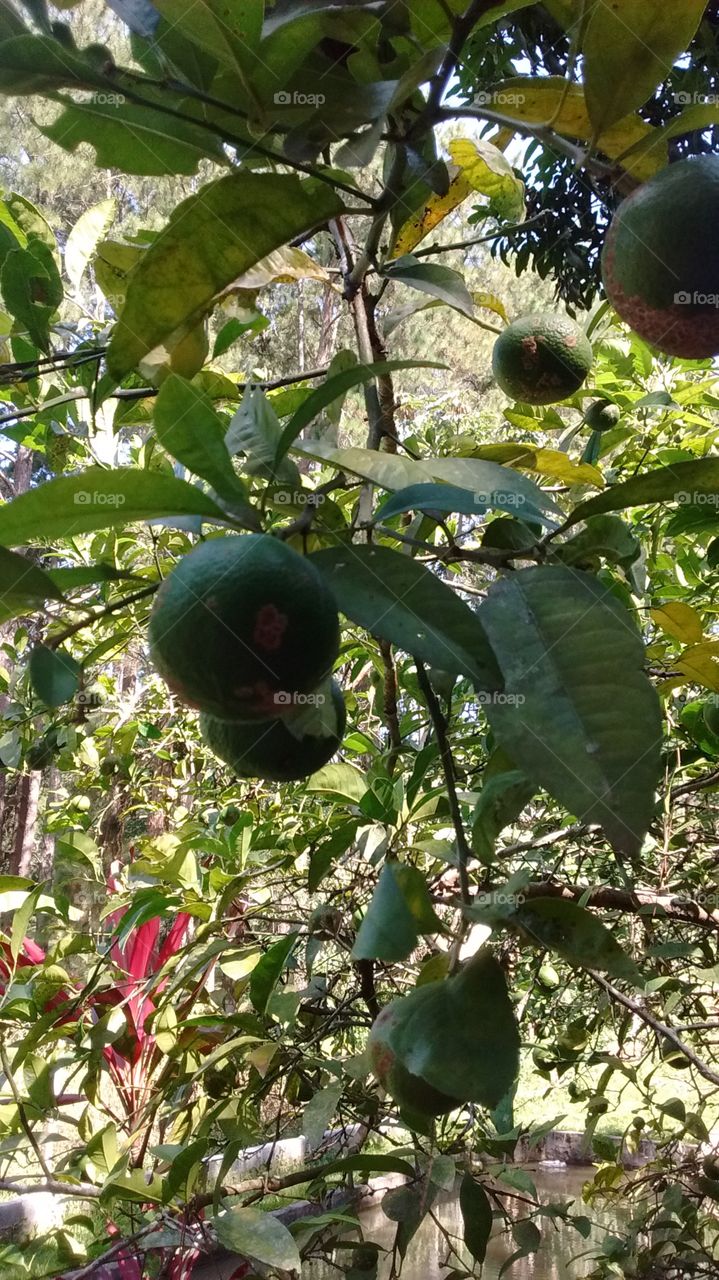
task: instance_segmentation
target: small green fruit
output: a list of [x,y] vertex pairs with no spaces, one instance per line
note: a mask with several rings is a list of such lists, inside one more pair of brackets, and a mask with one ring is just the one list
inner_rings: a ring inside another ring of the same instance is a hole
[[585,415],[585,424],[593,430],[600,433],[604,432],[616,427],[621,417],[621,411],[617,405],[607,400],[597,400],[590,405]]

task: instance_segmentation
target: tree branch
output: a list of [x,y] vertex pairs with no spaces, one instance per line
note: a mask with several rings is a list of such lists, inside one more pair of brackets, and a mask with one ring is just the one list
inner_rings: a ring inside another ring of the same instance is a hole
[[621,992],[598,973],[588,969],[591,978],[614,999],[634,1014],[657,1033],[669,1041],[691,1062],[702,1077],[719,1087],[719,1075],[704,1063],[690,1046],[681,1039],[674,1030],[654,1017],[645,1007]]

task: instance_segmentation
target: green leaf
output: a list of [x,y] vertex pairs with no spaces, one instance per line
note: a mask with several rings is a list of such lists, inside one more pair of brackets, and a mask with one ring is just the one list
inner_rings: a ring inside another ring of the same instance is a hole
[[124,101],[121,94],[109,92],[84,102],[75,102],[68,98],[60,97],[65,109],[50,125],[41,126],[41,130],[50,140],[72,153],[83,143],[94,147],[96,167],[115,169],[125,174],[157,176],[196,174],[201,161],[209,158],[216,163],[227,163],[219,140],[208,131],[148,106]]
[[171,372],[163,382],[155,404],[154,417],[155,431],[163,447],[194,474],[206,480],[234,512],[241,512],[247,527],[259,528],[258,516],[248,504],[245,487],[233,469],[225,441],[224,425],[214,409],[211,400],[193,386],[191,382]]
[[398,360],[396,361],[382,361],[369,364],[356,364],[330,377],[305,399],[284,429],[277,446],[275,465],[277,465],[307,425],[324,409],[336,399],[354,387],[383,375],[403,369],[423,367],[428,368],[446,368],[445,365],[432,362]]
[[677,462],[669,466],[656,469],[612,487],[580,504],[572,513],[567,522],[567,527],[598,514],[656,502],[675,501],[683,505],[701,502],[701,495],[710,494],[719,498],[719,457],[707,457],[699,460]]
[[263,17],[263,5],[256,0],[233,0],[232,5],[224,4],[219,0],[155,0],[155,6],[171,26],[176,27],[181,34],[215,57],[221,63],[238,72],[250,58],[256,63],[257,57],[253,52],[261,40]]
[[413,1165],[408,1161],[397,1156],[376,1153],[378,1154],[363,1154],[346,1157],[325,1163],[313,1170],[314,1175],[326,1177],[338,1173],[351,1173],[356,1172],[369,1174],[373,1172],[394,1173],[412,1178],[416,1175]]
[[425,878],[417,868],[405,863],[392,861],[385,863],[371,901],[361,924],[352,953],[354,959],[379,959],[390,962],[405,959],[416,946],[418,935],[445,932],[444,927],[434,911]]
[[282,481],[293,490],[300,487],[300,475],[295,463],[281,455],[278,448],[283,431],[272,403],[262,390],[248,385],[238,408],[233,417],[225,437],[225,445],[230,454],[243,453],[245,457],[244,470],[248,475],[259,475],[266,479]]
[[322,792],[337,796],[341,799],[353,804],[359,803],[367,792],[367,783],[365,774],[352,765],[345,763],[326,765],[311,776],[305,785],[307,790],[313,792]]
[[670,6],[653,0],[622,0],[621,5],[601,3],[591,6],[583,38],[585,94],[590,117],[597,135],[646,102],[658,84],[666,80],[676,59],[690,44],[706,9],[706,0],[674,0]]
[[181,326],[196,323],[210,311],[218,294],[259,260],[294,237],[342,213],[343,203],[329,185],[310,179],[302,181],[290,174],[237,172],[210,183],[176,207],[168,223],[144,253],[130,279],[126,301],[110,342],[107,367],[118,380],[136,366],[145,355]]
[[28,613],[45,599],[61,600],[63,596],[59,586],[47,572],[35,565],[27,557],[0,546],[0,621],[17,616],[27,608]]
[[10,948],[13,960],[17,961],[23,946],[29,923],[33,916],[44,887],[43,885],[38,885],[26,897],[23,903],[14,914],[11,933]]
[[492,1232],[493,1217],[491,1205],[484,1189],[470,1174],[465,1174],[461,1182],[459,1199],[464,1228],[464,1242],[475,1262],[481,1265],[485,1260],[488,1241]]
[[266,1012],[267,1006],[297,940],[298,932],[295,931],[283,937],[268,949],[254,968],[250,976],[249,993],[252,1004],[258,1013],[262,1014]]
[[43,350],[48,350],[50,321],[63,299],[63,288],[52,250],[42,241],[33,238],[26,249],[18,248],[7,254],[0,275],[0,286],[5,305],[21,326],[25,326],[32,341]]
[[319,1146],[335,1114],[340,1099],[343,1093],[343,1085],[340,1083],[330,1085],[314,1094],[305,1108],[302,1123],[302,1133],[306,1138],[311,1149]]
[[34,691],[47,706],[57,707],[71,700],[78,690],[82,671],[80,664],[68,653],[60,649],[51,649],[42,645],[34,648],[31,653],[29,663],[29,674]]
[[537,1225],[529,1219],[520,1219],[512,1224],[512,1233],[516,1242],[525,1255],[536,1252],[541,1243],[541,1232]]
[[483,687],[498,688],[499,672],[478,617],[453,590],[428,570],[408,557],[382,546],[350,545],[324,549],[309,558],[326,578],[334,593],[340,610],[353,621],[378,636],[395,644],[428,665],[468,676]]
[[519,1059],[519,1036],[502,969],[490,953],[483,949],[456,975],[444,981],[429,983],[416,988],[387,1007],[387,1018],[383,1038],[405,1068],[448,1096],[463,1101],[473,1101],[487,1107],[495,1106],[506,1093],[517,1075]]
[[213,1224],[219,1242],[232,1253],[250,1258],[269,1267],[283,1270],[300,1272],[302,1264],[297,1245],[287,1228],[273,1215],[254,1208],[234,1206],[213,1217]]
[[478,612],[504,677],[503,695],[487,700],[486,711],[498,742],[531,780],[547,789],[576,817],[600,824],[616,850],[632,854],[638,852],[653,815],[655,787],[658,781],[662,723],[657,695],[643,671],[644,648],[630,616],[614,596],[589,575],[555,566],[519,571],[494,585]]
[[383,522],[397,514],[411,510],[450,512],[479,516],[490,508],[515,513],[520,508],[525,517],[547,522],[547,516],[541,509],[525,499],[524,494],[518,494],[514,480],[519,477],[508,468],[498,468],[502,476],[502,485],[484,493],[473,492],[451,484],[433,483],[411,485],[400,490],[385,501],[375,514],[374,522]]
[[113,87],[101,71],[102,65],[114,65],[109,50],[91,45],[88,50],[76,52],[53,38],[45,36],[24,35],[5,40],[0,45],[0,92],[13,95],[44,94],[66,86],[81,88]]
[[589,519],[584,529],[567,542],[557,547],[557,553],[566,564],[576,565],[600,556],[612,563],[629,566],[637,559],[641,552],[641,546],[636,536],[630,528],[615,515],[599,515]]
[[472,850],[486,865],[490,865],[493,859],[496,841],[502,830],[518,818],[535,793],[536,788],[521,771],[516,769],[507,755],[500,749],[496,749],[490,757],[483,775],[483,783],[472,818]]
[[474,303],[460,272],[442,265],[422,262],[408,254],[385,265],[382,274],[392,280],[403,283],[444,302],[470,319],[474,319]]
[[126,468],[108,470],[98,467],[91,467],[76,475],[59,477],[21,495],[0,508],[0,544],[20,545],[38,538],[59,538],[104,528],[157,518],[190,515],[226,522],[228,517],[210,498],[194,486],[169,474]]
[[65,269],[68,277],[75,290],[79,292],[84,272],[90,259],[95,252],[99,241],[105,236],[115,217],[117,205],[116,200],[111,197],[92,206],[79,217],[68,235],[64,252]]
[[24,24],[16,12],[9,0],[0,0],[0,40],[4,41],[13,37],[24,34],[26,31]]
[[141,580],[138,576],[107,563],[100,562],[95,564],[73,566],[48,570],[47,575],[59,590],[64,592],[89,585],[126,579]]
[[389,490],[398,490],[436,480],[473,493],[479,509],[483,504],[491,506],[495,494],[501,495],[501,499],[516,513],[525,513],[527,517],[548,519],[541,512],[557,513],[558,509],[552,497],[531,480],[510,467],[494,460],[464,457],[427,458],[419,461],[397,455],[359,448],[337,448],[325,440],[310,440],[297,447],[299,452],[327,463],[343,471],[348,471]]
[[522,901],[520,892],[518,906],[511,908],[503,905],[495,911],[482,912],[481,902],[466,911],[473,918],[494,921],[516,929],[536,946],[556,952],[572,965],[605,972],[614,977],[638,983],[642,980],[636,965],[619,944],[611,931],[589,911],[570,900],[550,898],[533,898]]

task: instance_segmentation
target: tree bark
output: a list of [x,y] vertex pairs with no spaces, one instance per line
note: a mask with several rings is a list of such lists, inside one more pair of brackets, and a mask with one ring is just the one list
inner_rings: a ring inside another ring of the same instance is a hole
[[33,771],[22,776],[19,781],[17,799],[17,817],[15,833],[10,860],[10,875],[30,877],[35,843],[35,838],[40,790],[40,771]]

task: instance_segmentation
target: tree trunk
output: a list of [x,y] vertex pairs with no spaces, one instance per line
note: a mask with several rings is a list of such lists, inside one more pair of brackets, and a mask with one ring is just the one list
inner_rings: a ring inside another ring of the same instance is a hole
[[40,787],[40,771],[33,771],[22,776],[19,780],[17,798],[17,816],[15,833],[10,860],[10,875],[30,877],[34,849]]

